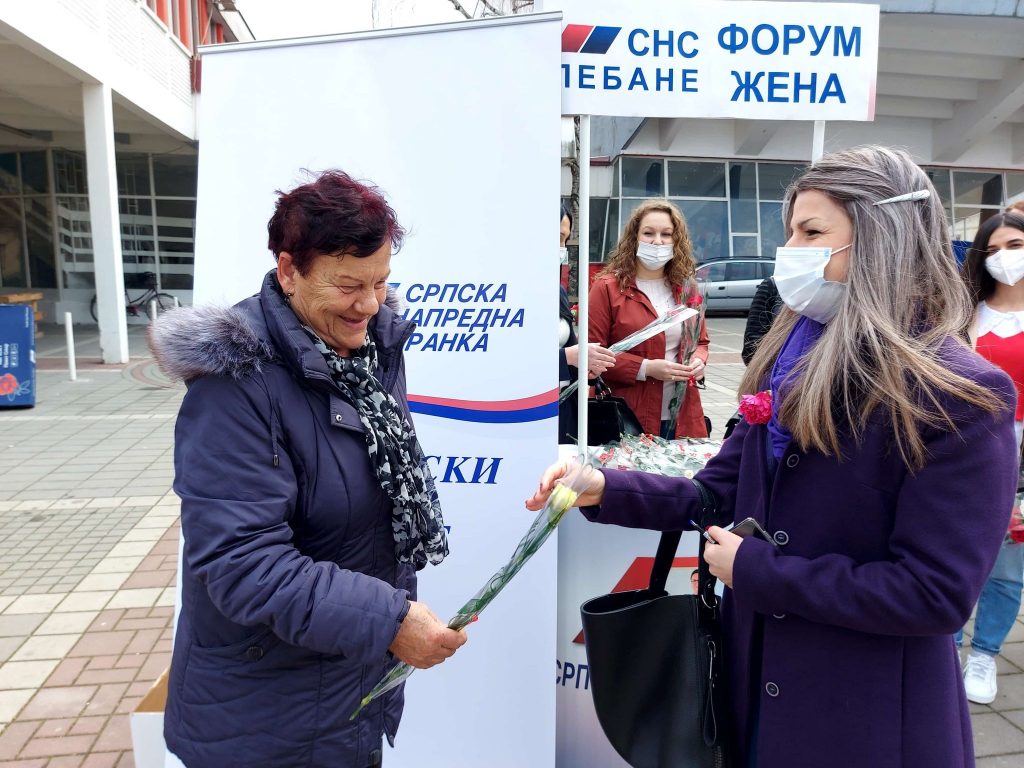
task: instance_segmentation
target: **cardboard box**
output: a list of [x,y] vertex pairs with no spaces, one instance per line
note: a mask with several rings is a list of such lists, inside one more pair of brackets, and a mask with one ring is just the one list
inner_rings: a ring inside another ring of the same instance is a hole
[[163,672],[154,685],[131,714],[130,722],[135,768],[185,768],[178,758],[167,750],[163,735],[164,719],[164,711],[166,706],[169,669]]

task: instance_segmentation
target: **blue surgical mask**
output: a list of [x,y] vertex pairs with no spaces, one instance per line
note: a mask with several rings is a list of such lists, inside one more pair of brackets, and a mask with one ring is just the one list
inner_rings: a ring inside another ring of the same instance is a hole
[[559,255],[560,253],[559,261],[560,265],[565,265],[569,263],[568,247],[559,247]]
[[833,251],[830,247],[778,247],[776,253],[776,265],[773,279],[784,303],[792,310],[820,323],[828,323],[836,314],[846,293],[846,284],[824,279],[824,269],[832,254],[847,250],[852,244]]

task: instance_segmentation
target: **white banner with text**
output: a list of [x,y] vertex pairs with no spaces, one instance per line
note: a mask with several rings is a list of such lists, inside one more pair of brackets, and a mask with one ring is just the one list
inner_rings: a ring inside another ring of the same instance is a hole
[[[381,187],[408,233],[403,249],[392,257],[392,284],[403,302],[403,313],[418,325],[407,345],[408,393],[418,434],[437,480],[452,552],[444,563],[421,571],[419,598],[444,620],[452,616],[506,562],[534,517],[522,504],[556,454],[557,388],[556,334],[558,270],[556,206],[559,196],[558,14],[548,14],[204,50],[195,277],[195,303],[232,303],[255,292],[274,259],[267,249],[267,228],[277,189],[289,189],[307,180],[300,170],[338,168]],[[391,768],[422,766],[512,768],[555,765],[555,692],[551,685],[556,623],[556,545],[552,539],[469,630],[470,642],[444,665],[414,674],[406,685],[407,705],[394,752],[386,748],[383,763]]]
[[561,85],[563,114],[661,117],[868,121],[873,120],[878,50],[879,7],[875,5],[822,3],[685,0],[667,3],[662,0],[549,0],[544,8],[563,10]]

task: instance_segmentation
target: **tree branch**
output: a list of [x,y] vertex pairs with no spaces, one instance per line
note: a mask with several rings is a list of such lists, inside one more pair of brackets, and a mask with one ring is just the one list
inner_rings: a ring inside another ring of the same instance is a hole
[[456,0],[448,0],[454,7],[458,11],[467,19],[473,19],[472,15]]
[[486,0],[479,0],[480,3],[495,16],[502,16],[505,14],[496,8],[492,5]]

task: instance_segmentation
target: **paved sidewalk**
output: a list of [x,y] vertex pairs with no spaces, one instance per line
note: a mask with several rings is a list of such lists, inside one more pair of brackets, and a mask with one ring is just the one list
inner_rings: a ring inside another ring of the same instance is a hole
[[0,545],[0,765],[28,768],[125,767],[133,765],[128,715],[169,663],[178,537],[178,502],[171,492],[173,423],[183,388],[168,388],[145,355],[144,328],[131,328],[131,352],[139,358],[124,366],[100,366],[96,331],[77,327],[79,380],[67,379],[63,328],[49,325],[37,345],[37,406],[31,410],[0,410]]
[[[146,354],[143,326],[130,328],[131,362],[121,366],[101,366],[96,331],[76,326],[79,381],[67,381],[62,328],[48,325],[38,344],[37,406],[30,410],[0,410],[0,542],[0,768],[127,768],[133,764],[127,716],[169,662],[178,530],[178,501],[171,492],[173,423],[184,388],[170,387]],[[979,768],[1024,765],[1024,616],[1018,622],[999,659],[999,696],[992,706],[972,706]],[[711,358],[703,400],[717,438],[735,407],[735,391],[744,370],[739,358],[743,318],[713,318],[710,322]]]

